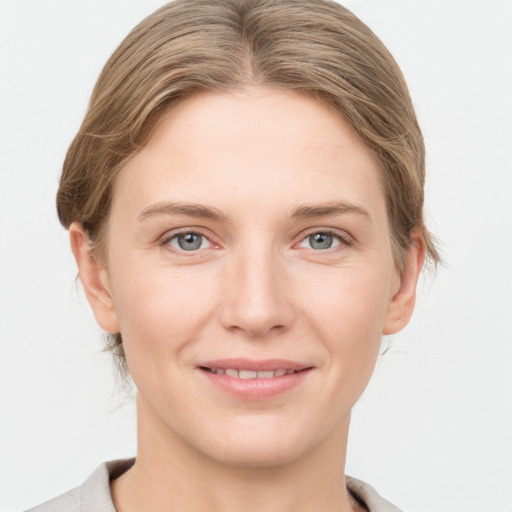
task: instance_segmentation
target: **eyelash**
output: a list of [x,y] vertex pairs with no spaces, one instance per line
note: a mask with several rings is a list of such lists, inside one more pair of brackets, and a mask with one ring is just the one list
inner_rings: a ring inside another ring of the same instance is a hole
[[[207,248],[219,246],[211,240],[212,237],[200,228],[188,228],[178,231],[176,231],[162,238],[160,245],[167,248],[176,254],[190,257],[199,254],[203,249],[196,249],[188,251],[183,249],[174,248],[169,244],[180,236],[191,234],[200,236],[206,239],[212,246]],[[340,246],[349,247],[353,246],[355,242],[353,238],[346,233],[331,229],[325,228],[327,229],[313,229],[305,234],[301,234],[301,238],[294,246],[305,242],[310,237],[318,234],[332,236],[340,243],[336,246],[323,249],[316,249],[308,247],[315,252],[330,252],[337,249]]]
[[187,228],[179,231],[175,231],[170,234],[163,237],[160,243],[161,246],[167,248],[174,253],[181,256],[188,256],[188,257],[196,255],[202,250],[200,249],[192,250],[188,251],[184,249],[175,248],[170,245],[172,241],[180,236],[191,234],[200,236],[207,240],[214,248],[217,245],[211,239],[212,237],[205,232],[200,228]]
[[308,232],[304,235],[301,235],[301,238],[298,244],[301,244],[307,241],[311,236],[319,234],[323,235],[327,235],[331,236],[339,241],[338,245],[324,249],[316,249],[316,250],[311,247],[308,248],[317,252],[329,252],[335,250],[341,246],[345,247],[349,247],[353,246],[355,242],[353,238],[348,235],[347,233],[332,229],[327,228],[325,229],[313,229]]

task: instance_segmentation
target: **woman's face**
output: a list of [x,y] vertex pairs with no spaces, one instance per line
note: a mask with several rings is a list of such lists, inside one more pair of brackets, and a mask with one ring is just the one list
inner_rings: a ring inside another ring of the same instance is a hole
[[376,161],[341,118],[316,101],[294,92],[259,87],[228,94],[200,93],[173,108],[159,124],[148,144],[125,166],[117,181],[108,228],[106,267],[98,269],[99,287],[105,288],[99,302],[87,292],[102,328],[122,334],[129,370],[137,386],[140,428],[156,443],[164,439],[219,461],[246,466],[283,464],[346,437],[351,409],[367,384],[376,361],[382,334],[396,331],[406,323],[413,306],[404,307],[404,282],[393,262],[385,201]]

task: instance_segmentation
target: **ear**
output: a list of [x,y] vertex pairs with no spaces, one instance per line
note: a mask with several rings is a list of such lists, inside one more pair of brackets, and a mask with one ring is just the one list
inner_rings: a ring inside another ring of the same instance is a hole
[[109,283],[107,270],[104,264],[92,253],[90,240],[79,224],[75,222],[69,227],[70,245],[79,269],[79,277],[84,289],[87,299],[90,304],[97,322],[102,329],[110,333],[117,333],[120,331],[119,324]]
[[419,229],[414,229],[411,234],[411,241],[405,252],[404,257],[405,269],[403,273],[398,276],[399,282],[398,289],[389,302],[384,321],[383,330],[384,335],[393,334],[403,329],[409,321],[412,315],[415,306],[416,290],[417,283],[422,269],[425,256],[425,244]]

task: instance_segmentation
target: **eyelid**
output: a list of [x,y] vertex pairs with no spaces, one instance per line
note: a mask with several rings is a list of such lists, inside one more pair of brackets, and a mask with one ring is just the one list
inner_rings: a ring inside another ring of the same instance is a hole
[[[175,254],[190,256],[193,256],[207,249],[217,248],[221,245],[214,241],[212,233],[210,231],[200,227],[192,226],[185,226],[187,227],[178,228],[167,231],[159,238],[159,245],[166,247]],[[191,233],[200,235],[206,238],[211,245],[206,248],[193,251],[180,250],[175,248],[170,245],[170,241],[179,236],[179,235],[188,234]]]
[[[299,235],[298,240],[294,245],[300,244],[306,240],[310,236],[319,233],[331,235],[339,240],[341,246],[349,247],[356,244],[356,240],[350,234],[343,230],[335,228],[325,227],[313,227],[315,228],[310,228],[303,232]],[[332,249],[335,249],[340,246],[335,246],[335,247],[323,250],[322,252],[327,252]],[[321,251],[316,250],[317,253]]]
[[[214,240],[213,234],[207,229],[197,226],[185,226],[187,227],[177,228],[167,231],[158,239],[161,246],[166,246],[174,253],[182,255],[188,251],[182,250],[176,250],[169,245],[170,241],[181,234],[194,233],[205,237],[210,242],[211,246],[204,249],[189,252],[186,256],[192,256],[207,249],[220,247],[220,244]],[[358,242],[354,237],[344,230],[330,227],[312,227],[302,232],[296,237],[296,241],[293,245],[295,246],[306,240],[310,236],[317,233],[322,233],[331,235],[337,238],[340,242],[341,246],[349,247],[354,245]],[[322,252],[328,252],[330,249],[327,249]],[[340,246],[336,246],[332,248],[335,249]]]

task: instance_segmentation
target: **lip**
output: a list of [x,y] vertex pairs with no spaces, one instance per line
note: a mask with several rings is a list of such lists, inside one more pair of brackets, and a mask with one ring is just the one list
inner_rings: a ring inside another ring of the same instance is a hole
[[203,362],[197,366],[200,367],[205,367],[213,369],[225,369],[230,368],[238,370],[244,369],[254,371],[265,371],[281,369],[299,371],[312,367],[312,364],[305,364],[290,360],[282,359],[252,360],[244,358],[230,358]]
[[[197,366],[197,370],[218,389],[245,400],[262,400],[272,398],[296,387],[312,372],[314,366],[298,362],[284,359],[252,360],[240,358],[205,361]],[[237,370],[266,371],[285,370],[289,373],[278,377],[245,379],[211,372],[206,369],[217,370],[232,369]]]

